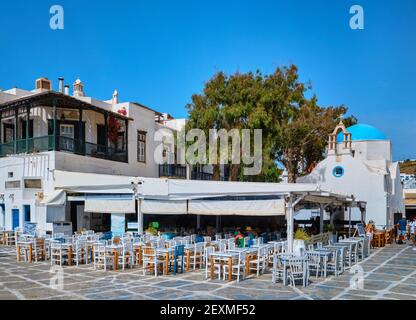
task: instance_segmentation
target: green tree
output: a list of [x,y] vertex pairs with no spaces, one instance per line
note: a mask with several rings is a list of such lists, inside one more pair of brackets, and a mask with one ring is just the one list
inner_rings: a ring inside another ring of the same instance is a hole
[[[264,75],[260,72],[236,73],[229,76],[221,72],[214,75],[205,85],[203,93],[193,95],[191,103],[187,105],[189,118],[186,129],[198,128],[203,130],[208,138],[209,129],[240,129],[262,129],[263,155],[262,172],[256,177],[246,177],[242,175],[243,165],[230,165],[230,180],[279,182],[282,171],[276,163],[281,162],[288,172],[290,182],[295,182],[298,176],[309,173],[316,163],[322,159],[327,142],[328,135],[336,125],[339,117],[348,111],[344,106],[326,108],[318,106],[316,97],[306,98],[305,95],[311,86],[300,81],[296,65],[292,65],[288,67],[277,68],[275,72],[269,75]],[[220,176],[219,166],[214,164],[214,179],[218,180]],[[350,117],[345,120],[347,125],[354,123],[356,118]]]

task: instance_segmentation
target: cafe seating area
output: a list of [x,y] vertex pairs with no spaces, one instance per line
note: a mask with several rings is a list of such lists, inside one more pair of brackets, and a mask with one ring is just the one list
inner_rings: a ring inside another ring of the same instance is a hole
[[119,236],[91,231],[83,231],[70,236],[57,233],[52,236],[41,237],[25,234],[17,229],[13,236],[14,242],[10,239],[11,235],[5,231],[1,235],[3,245],[15,246],[17,262],[33,263],[45,261],[52,266],[67,267],[84,265],[94,270],[103,272],[110,271],[137,270],[144,275],[159,276],[174,276],[179,273],[200,271],[201,280],[207,279],[219,281],[243,281],[249,277],[258,277],[271,272],[273,284],[280,281],[285,285],[295,286],[300,283],[306,287],[313,279],[338,276],[355,265],[369,255],[366,237],[341,237],[335,243],[323,235],[324,241],[308,242],[302,246],[293,248],[291,253],[288,249],[288,242],[284,239],[264,242],[264,237],[251,238],[246,236],[238,239],[231,233],[218,233],[213,236],[190,235],[184,236],[174,236],[165,234],[155,235],[148,234],[140,235],[132,231]]

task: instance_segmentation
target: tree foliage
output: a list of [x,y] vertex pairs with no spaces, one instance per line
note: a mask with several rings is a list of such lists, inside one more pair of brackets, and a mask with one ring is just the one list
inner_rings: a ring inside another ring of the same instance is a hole
[[[222,72],[217,73],[205,84],[203,92],[192,96],[192,102],[188,105],[189,119],[186,129],[197,128],[204,130],[207,137],[210,129],[262,129],[263,155],[262,173],[254,177],[243,177],[242,172],[243,165],[230,165],[230,180],[242,180],[275,182],[280,181],[282,171],[276,163],[280,162],[288,171],[289,181],[294,182],[298,176],[309,173],[316,163],[322,159],[329,133],[333,130],[342,115],[347,112],[347,108],[343,106],[333,107],[322,107],[318,105],[316,96],[306,97],[311,86],[300,81],[296,65],[292,65],[288,67],[277,68],[275,72],[269,75],[263,75],[260,71],[227,75]],[[219,166],[214,164],[214,180],[219,178]],[[344,120],[347,125],[354,123],[356,118],[351,117]]]

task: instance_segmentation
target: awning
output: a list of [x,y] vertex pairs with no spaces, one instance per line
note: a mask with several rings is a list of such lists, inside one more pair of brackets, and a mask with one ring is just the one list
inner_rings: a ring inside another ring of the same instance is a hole
[[188,213],[200,215],[230,215],[253,216],[272,216],[285,215],[285,203],[284,199],[273,199],[271,200],[233,200],[229,201],[225,200],[195,200],[189,201],[189,206]]
[[66,192],[63,190],[56,190],[43,197],[45,198],[40,202],[40,204],[48,206],[65,206],[66,202]]
[[122,213],[126,214],[131,213],[136,213],[135,206],[135,199],[132,197],[116,197],[118,196],[111,197],[87,196],[85,200],[85,204],[84,211],[94,213]]
[[174,214],[187,214],[187,201],[179,201],[159,200],[143,200],[141,203],[141,212],[144,214],[167,214],[165,215]]

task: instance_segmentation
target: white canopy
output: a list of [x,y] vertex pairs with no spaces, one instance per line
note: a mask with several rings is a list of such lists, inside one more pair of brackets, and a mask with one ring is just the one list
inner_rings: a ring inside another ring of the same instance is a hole
[[65,206],[66,202],[66,192],[63,190],[55,190],[44,196],[43,200],[41,201],[40,202],[41,205],[52,206]]
[[285,215],[285,203],[284,199],[273,199],[271,200],[239,200],[235,201],[215,200],[193,200],[189,202],[189,206],[188,213],[199,215],[230,215],[253,216],[272,216]]
[[130,213],[136,213],[135,199],[131,198],[119,197],[115,196],[111,197],[107,197],[87,196],[85,199],[85,204],[84,211],[94,213],[121,213],[125,214]]
[[69,191],[75,193],[81,193],[112,194],[132,194],[131,182],[133,181],[134,177],[86,173],[74,172],[55,170],[54,172],[55,188]]

